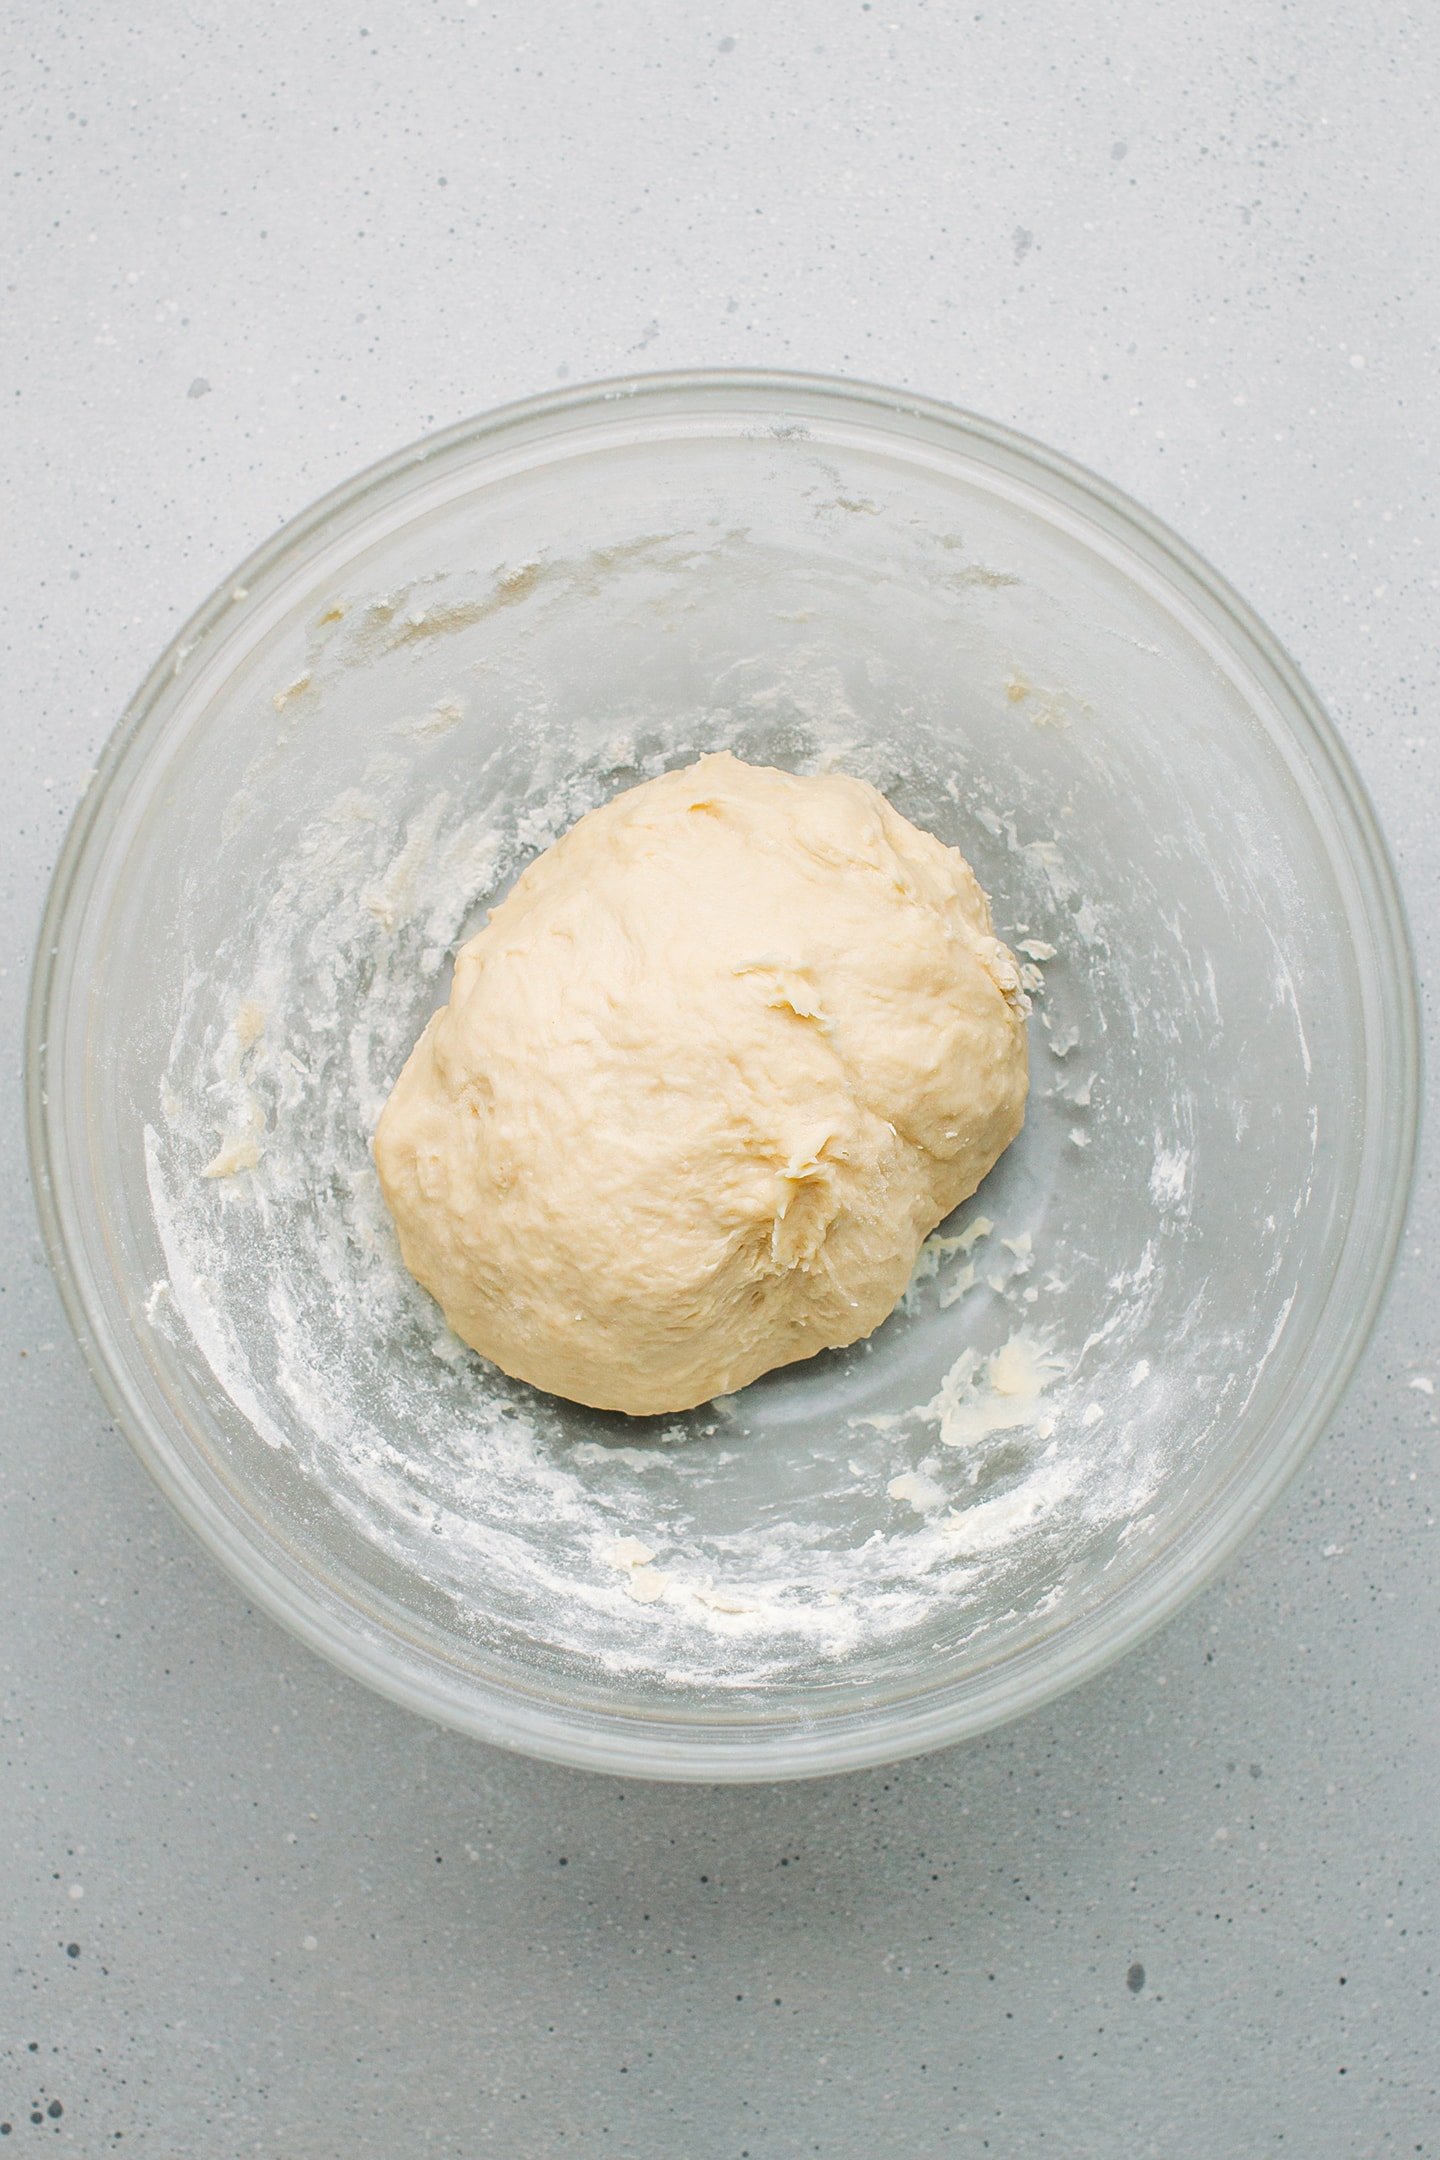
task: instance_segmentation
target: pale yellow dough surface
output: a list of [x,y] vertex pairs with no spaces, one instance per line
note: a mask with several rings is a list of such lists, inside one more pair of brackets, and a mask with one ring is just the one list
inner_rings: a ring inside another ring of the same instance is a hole
[[925,1236],[977,1186],[1022,1126],[1027,1083],[1025,1004],[1013,956],[993,935],[987,900],[963,856],[907,822],[868,783],[835,774],[801,778],[718,754],[634,788],[586,816],[536,860],[457,958],[450,1002],[431,1019],[395,1085],[376,1132],[375,1155],[406,1263],[464,1340],[511,1375],[580,1403],[637,1414],[670,1413],[737,1389],[767,1370],[869,1335],[900,1299]]

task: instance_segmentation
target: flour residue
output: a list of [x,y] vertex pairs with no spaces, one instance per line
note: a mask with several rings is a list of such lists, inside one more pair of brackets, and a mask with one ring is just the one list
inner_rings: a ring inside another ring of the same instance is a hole
[[909,1414],[936,1427],[941,1444],[948,1448],[972,1448],[996,1434],[1032,1428],[1042,1440],[1051,1437],[1055,1421],[1045,1413],[1046,1391],[1063,1369],[1063,1362],[1034,1337],[1022,1331],[1011,1334],[987,1359],[972,1347],[964,1349],[945,1375],[934,1399]]

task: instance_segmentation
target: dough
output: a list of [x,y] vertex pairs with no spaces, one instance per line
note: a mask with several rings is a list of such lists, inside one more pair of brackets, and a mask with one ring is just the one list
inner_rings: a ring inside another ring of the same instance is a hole
[[431,1019],[396,1083],[375,1135],[375,1155],[406,1263],[465,1341],[512,1376],[586,1405],[640,1415],[680,1411],[783,1365],[871,1334],[903,1294],[925,1235],[974,1190],[1021,1127],[1027,1088],[1026,1003],[1013,956],[992,934],[988,902],[963,856],[907,822],[867,783],[837,775],[798,777],[717,754],[632,789],[584,818],[536,860],[457,957],[449,1004]]

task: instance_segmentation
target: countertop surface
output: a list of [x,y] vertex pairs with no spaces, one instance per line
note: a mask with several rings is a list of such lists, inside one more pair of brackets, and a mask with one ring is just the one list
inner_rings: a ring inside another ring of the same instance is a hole
[[758,363],[860,374],[958,401],[1054,443],[1151,505],[1241,588],[1311,676],[1372,789],[1401,867],[1424,977],[1440,931],[1440,523],[1437,519],[1440,18],[1421,8],[1257,1],[948,7],[935,0],[617,1],[160,1],[138,10],[21,0],[4,24],[3,576],[5,839],[0,851],[3,1440],[0,1462],[0,2151],[365,2160],[424,2154],[672,2160],[1149,2154],[1179,2160],[1439,2153],[1440,1403],[1434,1150],[1426,1159],[1392,1295],[1354,1386],[1306,1471],[1218,1585],[1106,1676],[1025,1722],[941,1756],[824,1783],[735,1791],[662,1788],[559,1772],[427,1727],[331,1671],[252,1609],[161,1504],[88,1382],[52,1290],[28,1199],[18,1053],[31,944],[60,838],[100,746],[152,657],[237,560],[320,491],[429,428],[554,383],[683,364]]

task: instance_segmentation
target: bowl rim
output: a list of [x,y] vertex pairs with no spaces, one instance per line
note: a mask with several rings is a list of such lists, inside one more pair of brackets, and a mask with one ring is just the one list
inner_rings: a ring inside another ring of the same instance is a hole
[[[1395,864],[1364,783],[1317,696],[1278,641],[1223,577],[1151,512],[1081,464],[1005,425],[938,399],[853,378],[792,370],[695,368],[588,381],[504,404],[410,443],[330,489],[251,552],[176,633],[122,711],[64,836],[43,912],[30,984],[25,1040],[27,1138],[40,1230],[68,1320],[104,1401],[166,1499],[248,1596],[312,1649],[393,1701],[471,1735],[573,1767],[692,1782],[772,1781],[874,1766],[968,1738],[1041,1706],[1104,1668],[1164,1623],[1220,1570],[1272,1506],[1322,1434],[1367,1344],[1393,1271],[1413,1183],[1422,1083],[1415,957]],[[308,544],[441,457],[490,445],[498,436],[644,399],[714,400],[738,395],[773,402],[806,399],[876,421],[910,419],[1011,461],[1182,590],[1270,691],[1287,728],[1307,754],[1341,834],[1376,945],[1391,962],[1381,986],[1379,1065],[1386,1101],[1369,1118],[1352,1211],[1338,1253],[1354,1243],[1367,1190],[1360,1291],[1318,1348],[1318,1364],[1298,1402],[1278,1405],[1269,1433],[1190,1526],[1141,1572],[1065,1630],[936,1696],[828,1716],[694,1726],[673,1718],[567,1707],[475,1680],[426,1651],[418,1665],[393,1626],[325,1597],[318,1580],[278,1558],[279,1542],[257,1516],[252,1538],[214,1508],[177,1439],[106,1349],[108,1322],[76,1228],[75,1196],[55,1178],[64,1109],[48,1085],[51,1023],[71,983],[65,951],[105,835],[116,819],[128,762],[191,660],[220,630],[241,624],[255,588],[307,554]]]

